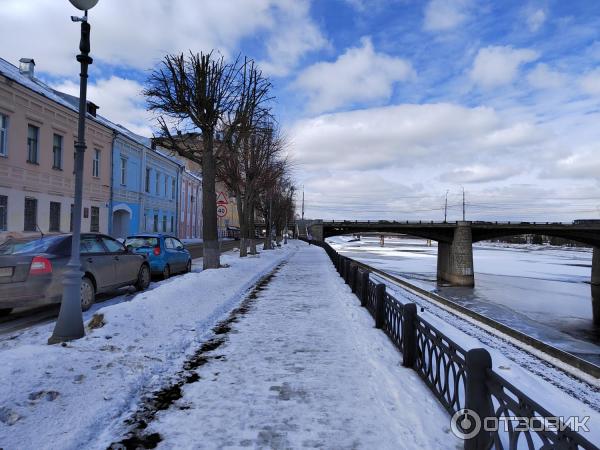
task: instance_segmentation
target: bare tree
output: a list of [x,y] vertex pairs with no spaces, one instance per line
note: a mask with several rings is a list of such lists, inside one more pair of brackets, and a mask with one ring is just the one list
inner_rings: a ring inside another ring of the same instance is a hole
[[211,53],[167,55],[159,67],[153,71],[148,80],[146,88],[143,92],[147,99],[149,110],[157,112],[160,131],[161,144],[170,150],[201,165],[202,169],[203,205],[203,238],[204,242],[203,265],[204,269],[216,268],[220,267],[220,256],[217,226],[215,183],[216,173],[215,142],[215,134],[226,115],[235,110],[239,95],[237,83],[240,70],[239,61],[227,64],[222,56],[215,56]]
[[[271,99],[270,94],[271,85],[252,60],[245,59],[240,73],[238,102],[234,111],[224,120],[224,144],[221,148],[217,169],[218,178],[225,182],[229,189],[234,192],[237,199],[238,216],[240,221],[240,258],[247,255],[248,243],[252,243],[251,229],[250,224],[253,220],[252,206],[255,198],[259,180],[266,167],[265,160],[265,147],[261,145],[266,133],[271,134],[270,128],[266,131],[261,124],[269,121],[271,115],[268,104]],[[255,252],[255,247],[251,244],[251,251]]]

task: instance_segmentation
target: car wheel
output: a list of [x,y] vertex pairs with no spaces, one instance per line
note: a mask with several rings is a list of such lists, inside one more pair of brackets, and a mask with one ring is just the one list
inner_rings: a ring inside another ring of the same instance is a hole
[[0,309],[0,317],[6,316],[12,312],[13,308],[4,308]]
[[169,278],[170,276],[170,268],[168,264],[164,267],[162,274],[162,278],[165,280]]
[[146,264],[142,265],[138,274],[138,278],[136,283],[135,286],[138,291],[142,291],[148,288],[150,281],[151,276],[149,267]]
[[95,299],[95,289],[93,284],[91,280],[87,277],[83,277],[81,283],[81,307],[83,312],[89,310],[94,303]]
[[186,273],[190,273],[192,269],[192,263],[191,259],[189,259],[186,265],[186,269],[185,271]]

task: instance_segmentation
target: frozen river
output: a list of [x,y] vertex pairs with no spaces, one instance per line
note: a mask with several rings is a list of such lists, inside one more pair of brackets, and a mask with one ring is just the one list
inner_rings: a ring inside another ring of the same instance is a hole
[[590,281],[592,250],[585,248],[561,248],[545,246],[490,243],[474,243],[475,288],[439,286],[436,281],[437,248],[435,241],[429,247],[426,240],[391,238],[386,239],[384,248],[380,246],[377,238],[364,238],[360,241],[346,242],[351,238],[344,236],[327,240],[344,254],[392,274],[537,338],[550,344],[594,362],[600,365],[600,328],[593,324]]

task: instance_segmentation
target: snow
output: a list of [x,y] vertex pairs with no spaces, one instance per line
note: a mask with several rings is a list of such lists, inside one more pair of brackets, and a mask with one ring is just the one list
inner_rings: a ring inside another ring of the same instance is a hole
[[246,291],[264,274],[288,257],[293,248],[288,247],[261,253],[259,257],[239,258],[233,255],[222,255],[221,262],[231,267],[186,274],[161,283],[153,289],[133,296],[130,301],[97,306],[96,313],[104,314],[105,325],[101,328],[87,331],[87,336],[66,346],[47,346],[46,341],[52,332],[53,324],[40,325],[14,337],[0,341],[0,377],[3,381],[0,387],[0,447],[9,449],[80,448],[106,448],[107,443],[95,441],[101,431],[120,426],[124,416],[136,405],[142,393],[162,385],[184,360],[216,322],[238,304]]
[[145,433],[159,433],[163,439],[158,448],[236,448],[240,447],[269,448],[299,448],[303,447],[396,449],[401,448],[462,448],[462,443],[449,432],[450,418],[414,370],[402,368],[400,355],[385,334],[373,327],[373,320],[337,274],[327,255],[320,248],[303,245],[278,272],[250,307],[250,311],[233,325],[225,344],[213,351],[208,363],[198,369],[199,381],[185,386],[183,396],[169,409],[158,414]]

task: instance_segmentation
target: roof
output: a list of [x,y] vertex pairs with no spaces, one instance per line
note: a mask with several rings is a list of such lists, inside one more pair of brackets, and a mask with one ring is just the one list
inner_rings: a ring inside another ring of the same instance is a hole
[[[0,73],[6,77],[50,100],[63,106],[76,113],[79,113],[79,98],[75,96],[56,90],[46,84],[36,77],[32,78],[20,72],[19,68],[4,59],[0,58]],[[151,139],[137,134],[119,124],[114,123],[105,117],[98,115],[93,116],[88,113],[86,118],[96,122],[122,135],[180,166],[184,165],[177,159],[151,148]]]

